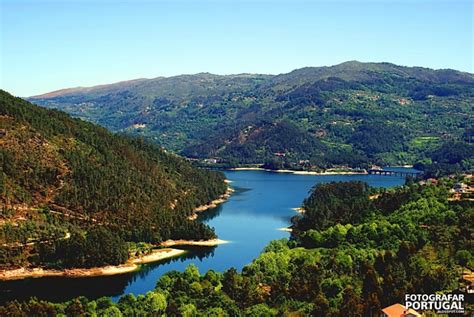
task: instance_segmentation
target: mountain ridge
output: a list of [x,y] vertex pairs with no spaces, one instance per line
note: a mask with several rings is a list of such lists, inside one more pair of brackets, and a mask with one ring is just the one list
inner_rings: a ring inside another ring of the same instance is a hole
[[108,87],[123,84],[145,81],[149,81],[163,79],[176,78],[188,76],[190,77],[194,76],[207,75],[222,77],[233,77],[256,76],[266,76],[277,77],[283,75],[287,75],[292,73],[309,69],[326,69],[336,67],[341,67],[351,65],[386,65],[411,69],[415,69],[439,72],[452,72],[461,73],[473,77],[474,81],[474,74],[464,71],[457,70],[449,68],[441,68],[437,69],[428,67],[414,66],[402,66],[387,62],[362,62],[355,60],[343,62],[330,66],[307,66],[295,69],[289,72],[285,73],[272,74],[266,73],[246,73],[224,74],[219,74],[207,72],[191,73],[185,73],[177,75],[167,76],[159,76],[151,78],[140,78],[125,80],[107,84],[101,84],[89,86],[81,86],[69,88],[64,88],[40,94],[24,97],[27,99],[38,99],[60,95],[60,93],[78,92],[82,90],[88,90]]
[[[197,159],[214,158],[226,165],[252,164],[279,161],[288,167],[298,168],[299,161],[307,161],[315,168],[324,168],[336,165],[362,166],[370,164],[413,164],[430,156],[426,153],[447,140],[462,141],[469,137],[473,119],[471,105],[474,101],[474,74],[446,69],[436,70],[420,67],[409,67],[386,63],[366,63],[351,61],[328,67],[304,67],[285,74],[273,75],[248,74],[240,75],[218,75],[203,73],[145,80],[129,86],[46,98],[36,98],[31,100],[43,106],[60,109],[80,118],[100,124],[114,131],[140,135],[172,151]],[[256,137],[258,133],[270,129],[275,132],[263,134],[269,138]],[[384,139],[380,135],[388,136],[389,146],[383,145]],[[425,125],[426,118],[432,120],[432,127]],[[293,146],[291,137],[302,142]],[[275,157],[275,153],[284,153],[284,156]],[[290,138],[281,134],[290,133]],[[318,146],[306,147],[310,143]],[[289,142],[278,142],[285,139]]]

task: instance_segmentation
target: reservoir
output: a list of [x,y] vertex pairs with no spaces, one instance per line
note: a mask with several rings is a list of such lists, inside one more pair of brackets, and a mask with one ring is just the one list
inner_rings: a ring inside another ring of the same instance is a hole
[[290,218],[298,214],[291,208],[299,207],[311,188],[318,183],[359,180],[375,187],[391,187],[404,184],[405,180],[399,176],[365,175],[301,175],[289,173],[279,173],[253,170],[251,171],[225,171],[226,176],[235,191],[227,201],[216,208],[202,213],[198,219],[214,228],[219,238],[231,242],[213,247],[197,247],[189,248],[187,253],[179,257],[141,266],[139,271],[121,275],[102,277],[76,278],[52,277],[0,282],[0,301],[3,302],[14,299],[21,300],[34,296],[38,298],[53,301],[65,301],[78,296],[86,296],[90,298],[97,298],[103,296],[112,296],[114,300],[127,293],[142,294],[155,288],[156,281],[165,273],[172,270],[182,270],[193,262],[203,274],[207,270],[223,271],[231,267],[240,270],[258,256],[263,248],[272,240],[289,237],[289,233],[277,229],[289,226]]

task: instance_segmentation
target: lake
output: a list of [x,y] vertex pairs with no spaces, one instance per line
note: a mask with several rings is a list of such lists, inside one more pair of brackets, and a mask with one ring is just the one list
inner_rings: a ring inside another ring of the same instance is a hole
[[277,173],[262,171],[225,171],[226,176],[235,190],[232,196],[224,203],[216,208],[205,212],[197,219],[214,227],[219,238],[231,242],[214,247],[198,247],[188,248],[189,253],[176,258],[152,264],[143,265],[139,271],[122,275],[103,277],[75,278],[55,277],[28,279],[17,281],[0,282],[0,298],[2,302],[13,299],[21,300],[32,296],[53,301],[65,301],[77,296],[86,295],[90,298],[96,298],[102,296],[112,296],[114,300],[127,293],[142,294],[153,289],[160,276],[171,270],[182,270],[192,262],[203,272],[212,269],[220,272],[233,266],[239,270],[258,256],[263,248],[271,240],[289,237],[288,233],[277,229],[289,226],[290,218],[297,214],[292,208],[299,207],[311,188],[317,183],[357,180],[364,181],[375,187],[391,187],[404,184],[404,178],[395,176],[367,175],[299,175],[288,173]]

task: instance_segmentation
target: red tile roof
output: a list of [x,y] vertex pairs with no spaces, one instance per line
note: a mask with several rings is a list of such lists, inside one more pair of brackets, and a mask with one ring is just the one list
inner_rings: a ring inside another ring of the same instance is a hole
[[386,314],[389,317],[403,317],[406,310],[406,308],[402,305],[397,303],[382,309],[382,312]]

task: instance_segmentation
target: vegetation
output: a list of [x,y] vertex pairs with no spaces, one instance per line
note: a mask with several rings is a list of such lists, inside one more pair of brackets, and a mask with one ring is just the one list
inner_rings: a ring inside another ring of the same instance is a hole
[[140,139],[115,135],[102,128],[78,119],[73,119],[61,111],[43,109],[0,90],[0,268],[34,265],[57,267],[88,267],[123,263],[128,257],[128,242],[141,242],[158,243],[167,239],[207,239],[215,237],[214,230],[200,223],[188,220],[195,207],[207,203],[225,192],[224,176],[220,173],[196,169],[184,160]]
[[474,170],[474,144],[465,142],[455,142],[453,143],[447,143],[439,148],[428,153],[428,158],[415,164],[415,167],[423,171],[426,177],[438,177],[452,174],[461,173],[465,171],[470,171]]
[[47,315],[63,314],[78,316],[108,315],[117,316],[138,316],[142,314],[178,316],[380,316],[380,308],[402,301],[405,293],[418,293],[449,292],[457,290],[462,269],[474,269],[474,249],[472,244],[474,205],[471,200],[452,200],[450,190],[454,183],[462,180],[445,178],[433,183],[413,183],[391,190],[374,190],[359,182],[334,183],[317,185],[303,204],[306,212],[294,220],[292,238],[273,241],[263,250],[261,255],[239,273],[232,268],[222,273],[209,271],[202,275],[194,265],[188,266],[184,272],[171,271],[159,278],[154,291],[139,296],[125,295],[115,304],[105,297],[94,301],[81,297],[65,303],[55,304],[33,299],[25,303],[11,302],[0,308],[0,313]]
[[56,92],[31,98],[34,102],[49,107],[62,109],[75,116],[101,124],[113,130],[143,136],[171,150],[192,158],[215,158],[221,166],[267,163],[267,167],[301,169],[323,169],[335,166],[367,167],[371,164],[386,165],[400,165],[429,162],[432,152],[446,144],[456,142],[463,145],[472,142],[472,105],[474,101],[474,78],[472,74],[448,70],[433,70],[417,67],[403,67],[387,63],[361,63],[353,61],[330,67],[310,67],[275,76],[261,75],[243,75],[221,76],[204,73],[194,75],[134,81],[85,89],[80,88]]
[[370,210],[369,208],[370,202],[367,198],[369,190],[368,185],[362,182],[347,182],[343,183],[331,183],[318,185],[312,189],[312,193],[303,203],[303,207],[306,211],[304,217],[296,222],[296,228],[302,230],[313,229],[323,229],[331,225],[351,223],[359,223]]

